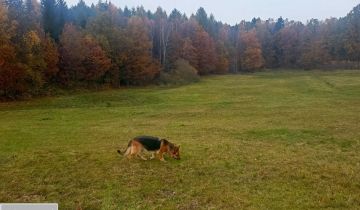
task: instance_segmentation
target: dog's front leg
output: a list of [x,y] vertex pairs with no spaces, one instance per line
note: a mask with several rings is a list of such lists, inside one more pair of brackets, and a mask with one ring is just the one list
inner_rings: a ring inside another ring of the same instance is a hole
[[165,162],[167,161],[164,159],[163,152],[160,151],[158,154],[159,156],[159,160]]

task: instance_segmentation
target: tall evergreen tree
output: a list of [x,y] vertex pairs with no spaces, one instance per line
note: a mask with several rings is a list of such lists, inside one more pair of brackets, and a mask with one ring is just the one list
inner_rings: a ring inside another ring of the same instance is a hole
[[68,8],[66,3],[65,0],[57,0],[56,7],[56,29],[55,27],[56,33],[56,37],[57,39],[60,35],[63,29],[65,24],[69,18],[68,15]]
[[195,18],[200,25],[205,31],[209,32],[209,23],[208,16],[204,8],[202,7],[200,7],[197,11],[195,17]]
[[283,18],[281,17],[279,18],[278,19],[274,27],[274,33],[275,33],[279,31],[285,27],[285,22]]
[[42,12],[42,22],[45,33],[48,33],[53,39],[58,40],[58,35],[59,37],[57,26],[56,4],[56,1],[54,0],[41,0]]
[[87,6],[83,0],[80,0],[77,5],[71,8],[69,12],[70,14],[69,16],[73,23],[83,28],[85,28],[89,20],[89,18],[95,15],[94,11],[89,7]]

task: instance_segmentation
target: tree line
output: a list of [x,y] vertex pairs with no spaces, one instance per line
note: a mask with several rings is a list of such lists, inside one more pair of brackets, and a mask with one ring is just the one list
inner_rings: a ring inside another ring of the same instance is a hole
[[306,24],[281,18],[264,20],[257,18],[234,25],[226,24],[216,20],[213,15],[208,15],[203,8],[199,8],[196,13],[189,17],[175,9],[168,15],[160,6],[155,12],[147,11],[142,7],[132,8],[118,8],[113,3],[100,1],[95,5],[89,6],[82,0],[76,5],[69,8],[64,0],[0,0],[0,98],[12,98],[46,94],[57,88],[95,87],[102,86],[144,85],[156,82],[166,74],[168,78],[173,74],[181,75],[182,68],[186,66],[190,73],[201,75],[235,73],[243,71],[254,71],[264,68],[359,68],[360,60],[360,4],[342,18],[332,18],[324,20],[311,19]]

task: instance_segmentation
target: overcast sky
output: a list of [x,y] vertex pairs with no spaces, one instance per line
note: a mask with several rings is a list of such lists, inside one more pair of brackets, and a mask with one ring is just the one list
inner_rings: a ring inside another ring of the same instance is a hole
[[[208,14],[213,13],[216,19],[233,25],[243,20],[250,20],[254,17],[259,17],[263,19],[283,17],[292,20],[296,20],[305,22],[313,17],[322,20],[331,17],[343,17],[355,6],[360,3],[360,0],[277,0],[110,0],[117,6],[123,8],[127,6],[130,8],[143,5],[146,10],[154,11],[159,5],[169,13],[175,8],[187,14],[188,16],[195,12],[200,7],[204,7]],[[69,7],[75,4],[80,0],[67,0]],[[99,0],[84,0],[89,6],[92,3],[97,3]]]

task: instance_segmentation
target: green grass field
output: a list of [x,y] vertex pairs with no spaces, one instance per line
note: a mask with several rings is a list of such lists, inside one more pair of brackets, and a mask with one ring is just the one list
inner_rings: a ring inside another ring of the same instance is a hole
[[[124,89],[37,99],[29,101],[5,103],[0,104],[0,202],[58,202],[60,209],[75,209],[78,205],[85,209],[300,209],[357,209],[360,205],[360,71],[312,72],[286,72],[280,71],[241,75],[214,76],[203,78],[199,83],[178,87],[155,87]],[[131,138],[143,134],[159,136],[181,145],[181,161],[169,160],[165,163],[158,161],[126,160],[116,153],[116,149],[124,149]]]

